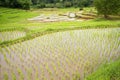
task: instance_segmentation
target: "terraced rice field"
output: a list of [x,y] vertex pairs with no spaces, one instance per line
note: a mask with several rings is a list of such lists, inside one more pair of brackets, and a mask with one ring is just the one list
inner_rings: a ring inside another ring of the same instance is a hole
[[[113,61],[119,58],[120,56],[120,44],[119,46],[120,40],[120,28],[109,28],[105,29],[95,29],[77,30],[69,31],[54,33],[50,34],[27,41],[15,44],[8,47],[7,46],[4,48],[0,48],[0,59],[1,57],[0,63],[0,67],[1,71],[0,80],[72,80],[75,78],[79,78],[84,79],[84,77],[96,70],[100,65],[110,61],[113,60]],[[75,77],[77,76],[75,75],[81,75],[79,76]]]
[[23,37],[27,34],[25,32],[15,31],[10,31],[8,32],[0,32],[0,40],[1,42],[6,41],[12,40],[22,37]]

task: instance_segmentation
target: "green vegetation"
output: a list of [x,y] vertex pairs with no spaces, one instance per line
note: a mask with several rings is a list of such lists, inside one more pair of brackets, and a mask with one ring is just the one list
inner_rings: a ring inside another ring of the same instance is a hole
[[12,73],[12,80],[17,80],[15,75],[16,74]]
[[9,80],[7,73],[4,73],[4,80]]
[[0,0],[0,6],[8,7],[17,8],[26,9],[26,10],[30,9],[30,6],[40,8],[55,8],[53,7],[60,8],[75,7],[84,7],[91,6],[93,2],[93,0],[79,0],[81,1],[77,0]]
[[[22,71],[20,70],[22,69],[19,69],[17,70],[20,77],[20,80],[24,80],[24,75]],[[15,76],[14,77],[15,79]]]
[[[120,57],[119,51],[120,45],[119,47],[120,41],[119,43],[120,35],[120,27],[119,4],[118,0],[95,0],[95,7],[86,7],[89,6],[93,6],[93,0],[0,0],[0,6],[5,6],[0,8],[0,55],[1,61],[0,59],[1,76],[1,80],[10,80],[8,79],[16,80],[20,79],[21,80],[80,80],[120,80],[120,70],[119,68],[120,64],[120,60],[118,60]],[[104,14],[105,18],[101,15],[96,14]],[[13,8],[20,8],[18,9],[11,9]],[[7,6],[9,8],[3,8]],[[71,17],[71,15],[74,16],[75,17]],[[114,6],[110,6],[114,4]]]
[[79,72],[75,74],[73,80],[77,80],[81,79],[80,76],[81,76]]
[[0,0],[0,6],[14,8],[19,8],[27,10],[31,9],[30,8],[31,0]]
[[[104,29],[91,29],[79,30],[75,30],[60,32],[50,34],[40,37],[35,38],[27,41],[17,43],[17,44],[12,45],[1,48],[0,53],[1,56],[4,56],[3,63],[1,63],[1,68],[5,68],[1,70],[3,71],[1,72],[6,72],[6,70],[7,70],[12,73],[16,72],[19,74],[15,77],[18,79],[18,77],[22,80],[26,79],[33,80],[37,79],[41,80],[46,79],[51,79],[56,80],[60,79],[69,80],[83,79],[90,74],[96,70],[103,64],[107,62],[114,61],[118,59],[119,59],[119,36],[120,28],[108,28]],[[7,62],[5,58],[9,59],[9,63]],[[3,67],[5,62],[7,67]],[[14,57],[9,57],[9,56],[13,56]],[[13,66],[10,65],[13,64]],[[3,76],[3,75],[4,74],[0,75]]]
[[[53,11],[49,11],[48,9],[47,13],[45,9],[44,9],[28,11],[20,10],[16,9],[2,8],[1,6],[0,11],[1,11],[0,16],[1,16],[0,21],[0,30],[1,32],[8,31],[13,31],[17,30],[18,31],[22,31],[26,32],[26,36],[24,37],[13,40],[1,42],[0,45],[2,45],[7,44],[8,46],[8,42],[10,44],[19,43],[17,42],[28,40],[38,36],[47,34],[60,31],[73,30],[81,29],[94,28],[102,28],[119,27],[120,25],[120,21],[118,17],[118,20],[108,20],[100,18],[97,18],[92,20],[80,22],[78,21],[66,22],[68,21],[62,22],[53,22],[49,23],[51,22],[45,23],[33,22],[26,20],[28,19],[38,15],[40,15],[40,13],[48,15],[49,14],[55,14],[53,13],[61,14],[66,13],[72,10],[73,11],[79,11],[79,9],[77,8],[60,9],[54,10],[53,8]],[[84,11],[84,13],[91,11],[91,9],[95,9],[93,8],[85,8]],[[115,19],[114,17],[113,19]]]
[[85,80],[120,80],[120,60],[117,60],[117,61],[105,64],[106,65],[103,65],[96,71],[87,77]]
[[25,33],[20,31],[10,31],[6,32],[0,32],[0,36],[1,42],[6,41],[17,39],[17,38],[25,36]]
[[118,15],[116,14],[120,13],[120,0],[113,0],[115,1],[111,0],[95,0],[94,2],[96,9],[97,7],[98,14],[103,14],[105,18],[108,18],[108,15]]

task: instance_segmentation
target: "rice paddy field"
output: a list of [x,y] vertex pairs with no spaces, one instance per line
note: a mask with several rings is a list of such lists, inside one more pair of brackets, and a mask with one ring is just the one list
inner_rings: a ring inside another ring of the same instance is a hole
[[6,32],[0,32],[0,37],[1,41],[0,39],[1,42],[5,41],[12,40],[22,37],[26,36],[25,35],[25,32],[15,31],[8,31]]
[[10,80],[15,80],[13,79],[20,80],[73,80],[76,74],[80,74],[80,78],[84,79],[83,78],[94,71],[102,64],[109,61],[118,59],[120,55],[120,48],[119,44],[120,36],[120,28],[112,28],[108,29],[95,29],[79,30],[69,31],[50,34],[40,37],[35,38],[35,39],[12,45],[8,47],[1,48],[0,53],[1,59],[0,63],[1,67],[1,79],[4,80],[6,77]]
[[[104,76],[100,77],[100,78],[96,76],[101,76],[102,72],[99,72],[105,70],[104,68],[97,72],[95,71],[99,70],[100,66],[101,66],[107,63],[108,64],[112,62],[115,62],[115,70],[119,76],[120,72],[119,73],[120,69],[116,67],[118,67],[120,63],[120,20],[118,19],[114,19],[108,20],[101,18],[96,18],[91,20],[85,21],[75,21],[67,22],[69,21],[53,22],[32,22],[27,20],[29,19],[38,16],[41,14],[62,14],[71,11],[71,10],[75,12],[79,10],[76,8],[61,9],[57,9],[50,11],[46,9],[41,10],[32,10],[28,11],[16,9],[12,9],[0,7],[0,80],[105,80],[112,80],[108,74],[109,78],[104,79]],[[88,10],[94,8],[85,8],[84,13],[84,14],[90,11]],[[120,76],[117,77],[117,78],[113,80],[120,80]],[[108,68],[112,69],[109,66],[106,70],[106,74],[107,73]],[[92,76],[88,76],[92,74],[94,75]],[[99,74],[95,76],[98,72]]]

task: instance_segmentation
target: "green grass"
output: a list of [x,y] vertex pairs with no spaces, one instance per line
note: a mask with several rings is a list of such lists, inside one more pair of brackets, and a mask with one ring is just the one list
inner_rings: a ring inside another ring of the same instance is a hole
[[[51,9],[38,9],[34,10],[34,9],[28,11],[24,10],[17,9],[13,9],[0,7],[0,32],[5,31],[12,31],[16,30],[20,31],[24,31],[26,32],[26,36],[24,37],[9,41],[7,41],[0,43],[0,46],[6,44],[15,42],[15,43],[20,41],[21,40],[26,40],[31,39],[37,36],[43,35],[55,32],[61,31],[72,30],[80,29],[97,28],[105,28],[116,27],[120,27],[120,21],[119,19],[115,20],[108,20],[101,18],[97,18],[93,20],[85,21],[81,22],[77,21],[67,22],[68,21],[64,22],[45,22],[47,23],[33,22],[27,20],[27,19],[37,16],[39,16],[41,14],[56,14],[56,13],[58,14],[70,12],[72,11],[73,12],[77,12],[80,10],[77,8],[69,8],[57,9],[53,9],[51,12]],[[92,8],[95,11],[95,9],[91,7],[91,8],[86,8],[85,7],[84,12],[89,12]]]
[[88,76],[85,80],[120,80],[120,58],[118,61],[112,62],[108,64],[106,64],[102,66],[95,72]]
[[6,24],[13,23],[22,22],[20,21],[24,22],[28,17],[38,16],[36,15],[38,14],[30,11],[28,11],[17,9],[3,8],[0,7],[0,12],[1,10],[0,15],[1,18],[0,19],[0,24]]
[[[57,22],[47,23],[31,22],[26,19],[37,16],[41,14],[45,14],[64,13],[71,11],[78,11],[78,8],[74,8],[62,9],[58,9],[54,11],[47,11],[39,9],[34,11],[35,10],[28,11],[16,9],[2,8],[0,8],[0,12],[1,10],[0,14],[1,18],[0,19],[0,29],[11,28],[29,28],[33,26],[38,26],[38,28],[41,27],[43,28],[41,29],[46,28],[60,28],[60,27],[64,28],[68,27],[68,28],[72,26],[73,27],[81,27],[88,26],[92,26],[96,27],[96,26],[101,24],[102,25],[107,25],[109,24],[114,25],[119,23],[120,22],[119,20],[115,21],[105,20],[101,19],[103,20],[99,19],[90,21],[82,22],[75,22],[77,21],[69,22]],[[90,8],[86,8],[87,11]]]
[[[91,21],[79,22],[74,21],[72,22],[57,22],[47,23],[31,22],[26,19],[37,16],[41,14],[46,14],[63,13],[71,11],[78,11],[78,9],[77,8],[63,9],[58,9],[54,11],[47,11],[39,9],[34,11],[34,10],[29,11],[14,9],[4,8],[0,8],[0,12],[1,10],[0,14],[1,18],[0,19],[0,31],[1,29],[5,29],[9,28],[9,29],[13,28],[22,29],[20,28],[24,29],[26,28],[31,29],[29,28],[35,26],[39,27],[34,30],[38,29],[37,30],[40,28],[41,29],[52,28],[57,29],[61,28],[63,29],[67,27],[67,28],[76,27],[83,27],[88,26],[88,28],[92,26],[95,28],[96,28],[102,25],[104,26],[105,25],[116,26],[120,25],[119,22],[120,24],[120,20],[114,21],[102,19],[96,19]],[[88,8],[85,9],[88,10]]]

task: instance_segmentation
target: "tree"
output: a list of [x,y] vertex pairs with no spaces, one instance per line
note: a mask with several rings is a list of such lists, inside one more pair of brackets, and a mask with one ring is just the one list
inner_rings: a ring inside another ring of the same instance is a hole
[[32,5],[36,5],[38,2],[38,0],[32,0],[30,1],[34,4]]
[[105,18],[108,18],[109,15],[115,15],[119,13],[120,7],[120,0],[94,0],[94,4],[98,12],[98,14],[103,14]]
[[29,9],[30,9],[30,6],[35,6],[39,8],[52,7],[62,8],[67,7],[86,7],[91,5],[93,3],[90,1],[94,1],[92,0],[0,0],[0,6],[9,7],[14,8]]
[[5,6],[5,0],[0,0],[0,6]]
[[31,0],[0,0],[0,6],[8,7],[13,8],[19,8],[27,10],[31,9],[30,8]]
[[22,8],[26,10],[29,10],[30,9],[30,5],[31,1],[29,0],[25,0],[22,5]]

